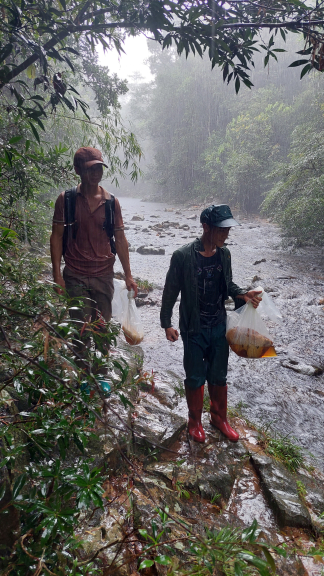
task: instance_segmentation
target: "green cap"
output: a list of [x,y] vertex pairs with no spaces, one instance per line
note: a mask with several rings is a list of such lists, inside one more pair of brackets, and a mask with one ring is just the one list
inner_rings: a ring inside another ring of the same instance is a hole
[[200,217],[200,222],[208,224],[209,226],[218,227],[230,227],[240,225],[233,217],[232,213],[228,205],[223,204],[221,205],[212,205],[204,209]]

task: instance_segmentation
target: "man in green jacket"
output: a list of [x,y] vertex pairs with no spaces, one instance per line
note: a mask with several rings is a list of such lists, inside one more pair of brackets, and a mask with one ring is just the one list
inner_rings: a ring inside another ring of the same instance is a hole
[[236,431],[232,429],[227,420],[227,388],[226,384],[229,348],[225,335],[226,331],[226,318],[225,301],[231,295],[237,308],[250,301],[256,309],[261,299],[257,295],[261,293],[253,290],[247,292],[232,281],[231,253],[224,245],[231,227],[239,224],[234,219],[228,205],[213,205],[202,211],[200,218],[203,229],[202,237],[180,248],[173,253],[163,293],[160,317],[162,326],[165,330],[167,339],[172,342],[178,341],[179,333],[171,324],[172,310],[180,292],[181,294],[179,327],[184,347],[185,388],[189,414],[188,432],[196,442],[205,442],[205,435],[201,422],[205,381],[207,380],[210,398],[211,424],[222,431],[224,435],[232,441],[236,441],[240,438]]

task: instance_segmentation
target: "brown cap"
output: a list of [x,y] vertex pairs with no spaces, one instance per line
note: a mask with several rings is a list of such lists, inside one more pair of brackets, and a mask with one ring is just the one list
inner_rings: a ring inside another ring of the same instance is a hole
[[74,158],[74,166],[80,168],[89,168],[96,164],[101,164],[108,168],[108,166],[104,163],[101,151],[97,149],[90,147],[80,147],[76,152]]

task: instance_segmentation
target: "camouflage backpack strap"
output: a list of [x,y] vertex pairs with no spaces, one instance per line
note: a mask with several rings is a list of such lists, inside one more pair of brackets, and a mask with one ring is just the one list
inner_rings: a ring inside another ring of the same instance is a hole
[[74,239],[76,238],[77,228],[75,218],[75,212],[77,192],[77,188],[76,186],[72,188],[65,191],[64,198],[64,208],[65,224],[63,238],[63,243],[62,252],[63,258],[66,251],[68,240],[72,231],[72,238]]
[[114,240],[115,228],[115,196],[112,194],[110,194],[110,199],[105,200],[105,220],[103,225],[103,229],[105,230],[110,241],[111,250],[113,254],[116,254],[115,239]]

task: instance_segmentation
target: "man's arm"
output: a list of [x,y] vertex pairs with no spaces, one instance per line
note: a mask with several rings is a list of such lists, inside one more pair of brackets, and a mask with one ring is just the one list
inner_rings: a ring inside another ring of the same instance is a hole
[[[60,286],[64,289],[65,287],[65,283],[63,277],[62,277],[60,268],[63,249],[63,244],[64,224],[53,223],[52,228],[52,233],[50,239],[50,245],[53,275],[54,282]],[[63,290],[58,289],[60,288],[54,288],[58,294],[62,294]]]
[[173,253],[171,260],[170,267],[168,271],[162,297],[162,304],[160,314],[161,327],[165,329],[167,339],[171,341],[176,341],[179,336],[178,331],[172,327],[171,321],[173,308],[181,289],[182,267],[181,263],[177,254]]
[[242,300],[246,303],[251,301],[254,308],[257,308],[259,304],[262,299],[257,295],[262,292],[253,290],[246,292],[241,288],[233,282],[232,278],[231,255],[229,251],[227,251],[227,258],[230,260],[229,265],[229,274],[228,293],[233,299],[235,303],[235,309],[240,307],[244,304],[237,302],[237,299]]
[[246,303],[251,302],[254,308],[257,308],[262,299],[262,298],[258,296],[258,295],[262,293],[262,291],[251,290],[243,294],[237,295],[236,298],[242,299]]
[[133,289],[136,297],[137,295],[137,285],[132,276],[130,267],[129,256],[128,243],[123,230],[115,230],[115,239],[116,251],[122,265],[125,275],[125,280],[127,289],[129,290]]

